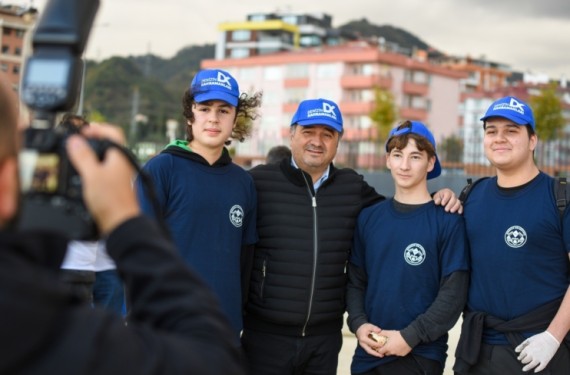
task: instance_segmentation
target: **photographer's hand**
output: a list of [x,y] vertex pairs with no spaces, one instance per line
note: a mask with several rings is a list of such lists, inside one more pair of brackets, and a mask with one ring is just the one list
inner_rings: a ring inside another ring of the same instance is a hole
[[[96,222],[102,235],[107,235],[120,224],[129,219],[140,214],[140,208],[131,182],[134,176],[134,170],[119,150],[113,148],[107,149],[103,163],[99,161],[97,156],[84,137],[77,135],[69,137],[67,144],[67,149],[70,160],[82,178],[83,192],[85,203]],[[120,144],[124,143],[124,138],[121,131],[117,128],[109,126],[90,126],[83,131],[84,136],[102,139],[106,138]]]

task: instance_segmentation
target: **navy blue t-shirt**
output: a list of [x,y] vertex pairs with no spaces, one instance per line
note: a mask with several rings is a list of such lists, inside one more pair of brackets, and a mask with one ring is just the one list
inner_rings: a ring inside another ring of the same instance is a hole
[[[251,245],[257,241],[256,220],[257,198],[252,178],[244,169],[232,163],[226,165],[214,167],[176,155],[161,153],[146,164],[144,170],[149,173],[155,185],[163,217],[183,258],[204,280],[214,291],[219,298],[222,309],[230,320],[237,340],[243,327],[240,269],[240,256],[243,245]],[[148,196],[142,193],[140,179],[137,183],[139,198],[143,211],[151,216],[155,215]]]
[[[536,178],[520,189],[499,189],[496,177],[484,180],[475,185],[468,197],[464,207],[464,214],[470,246],[472,267],[468,306],[471,311],[481,311],[508,321],[525,314],[547,303],[564,296],[568,288],[568,253],[570,249],[570,217],[566,209],[562,226],[553,191],[553,178],[541,172]],[[508,344],[505,335],[490,329],[484,329],[483,341],[490,344]],[[538,332],[528,332],[523,335],[528,337]],[[566,228],[563,234],[562,227]]]
[[[442,279],[454,272],[468,270],[468,251],[463,218],[457,214],[446,213],[443,208],[430,202],[410,212],[404,213],[394,210],[393,198],[362,210],[359,216],[355,233],[353,249],[350,260],[352,264],[364,270],[368,281],[365,296],[365,309],[369,322],[387,330],[402,330],[428,309],[434,301],[438,293]],[[446,334],[433,342],[420,344],[413,348],[413,353],[445,364],[448,334]],[[368,354],[358,345],[352,361],[352,373],[365,372],[397,358],[393,356],[388,356],[381,359]]]

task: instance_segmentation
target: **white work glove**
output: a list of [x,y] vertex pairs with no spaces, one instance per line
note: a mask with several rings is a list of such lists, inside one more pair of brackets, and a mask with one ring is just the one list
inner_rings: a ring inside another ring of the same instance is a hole
[[517,359],[523,363],[527,365],[522,368],[523,371],[528,371],[536,367],[535,373],[543,370],[548,364],[559,348],[560,344],[553,335],[546,331],[530,337],[515,348],[515,352],[520,353]]

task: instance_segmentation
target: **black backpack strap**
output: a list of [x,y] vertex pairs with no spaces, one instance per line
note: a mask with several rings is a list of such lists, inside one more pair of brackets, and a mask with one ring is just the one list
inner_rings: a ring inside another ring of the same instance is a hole
[[458,199],[460,200],[462,204],[465,204],[465,202],[473,187],[481,181],[490,178],[488,177],[482,177],[474,181],[473,180],[472,178],[467,178],[467,184],[461,191]]
[[554,191],[557,208],[558,208],[560,217],[562,218],[565,210],[568,203],[568,198],[570,197],[570,193],[568,192],[569,186],[566,177],[555,177]]

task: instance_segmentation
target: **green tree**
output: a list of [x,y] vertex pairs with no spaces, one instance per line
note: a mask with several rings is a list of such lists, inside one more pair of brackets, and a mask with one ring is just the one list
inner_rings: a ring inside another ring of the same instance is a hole
[[533,110],[537,132],[541,139],[546,141],[555,139],[559,134],[560,130],[564,126],[565,122],[562,112],[562,105],[560,99],[557,95],[556,88],[556,84],[552,83],[541,90],[540,94],[535,96],[531,96],[529,103]]
[[377,127],[379,136],[379,141],[385,140],[389,133],[397,118],[396,107],[393,94],[388,90],[376,87],[375,90],[375,105],[370,115],[370,117]]
[[453,134],[452,136],[448,137],[444,139],[441,145],[441,152],[438,152],[440,158],[448,162],[461,162],[463,153],[463,140]]
[[102,123],[107,122],[107,120],[105,116],[100,112],[96,110],[91,110],[93,111],[89,112],[88,117],[89,121],[92,122]]

